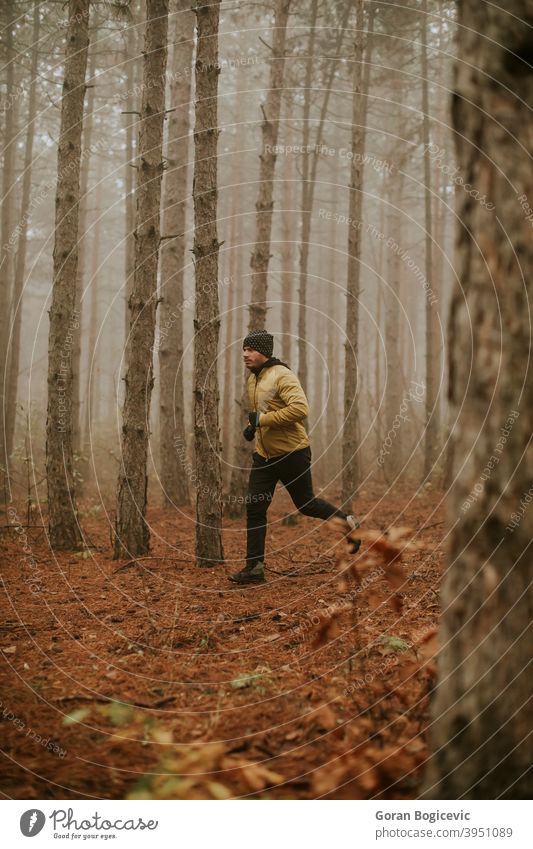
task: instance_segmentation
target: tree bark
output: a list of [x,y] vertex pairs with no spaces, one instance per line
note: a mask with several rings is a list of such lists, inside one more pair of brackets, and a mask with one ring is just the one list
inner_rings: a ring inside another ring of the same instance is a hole
[[372,5],[369,15],[366,48],[364,41],[365,17],[363,0],[356,0],[356,35],[354,55],[354,74],[352,108],[352,127],[350,173],[349,215],[348,240],[346,327],[344,395],[344,420],[343,427],[341,500],[346,512],[352,513],[352,502],[359,483],[360,473],[357,451],[359,439],[358,403],[357,397],[358,379],[358,365],[360,273],[362,246],[361,232],[362,228],[364,156],[366,133],[367,100],[371,54],[371,40],[374,14]]
[[37,111],[36,88],[38,64],[38,47],[40,28],[40,16],[38,0],[34,0],[33,12],[31,62],[30,71],[30,82],[28,96],[27,125],[25,144],[20,214],[20,227],[15,264],[13,299],[11,339],[9,358],[9,372],[8,395],[6,414],[6,436],[7,458],[12,454],[16,421],[22,315],[22,306],[27,245],[28,223],[31,194],[33,151],[35,135],[35,122]]
[[116,530],[113,558],[130,557],[148,553],[150,537],[146,516],[148,475],[147,461],[151,391],[153,387],[153,354],[157,298],[157,274],[160,237],[160,218],[161,184],[163,169],[162,153],[165,100],[165,77],[167,57],[168,0],[147,0],[143,69],[143,85],[138,150],[136,227],[135,232],[135,263],[133,287],[129,305],[130,314],[129,349],[125,386],[122,434],[122,460],[118,482]]
[[256,204],[256,243],[251,257],[252,283],[252,290],[250,307],[249,332],[265,329],[266,313],[267,278],[270,255],[273,206],[273,189],[276,158],[275,148],[277,144],[285,59],[285,43],[290,0],[276,0],[274,26],[272,56],[268,94],[265,108],[262,107],[263,115],[258,198]]
[[159,318],[159,331],[160,409],[159,413],[160,445],[160,479],[165,505],[181,506],[189,503],[189,490],[187,476],[179,460],[180,454],[175,445],[185,445],[183,366],[183,296],[186,236],[186,207],[189,139],[189,116],[194,29],[194,15],[190,8],[189,0],[177,0],[174,4],[175,18],[173,41],[172,72],[170,86],[170,105],[174,110],[170,115],[166,156],[167,166],[163,184],[164,200],[163,233],[170,240],[163,244],[161,254],[161,304]]
[[81,543],[81,533],[78,525],[73,476],[72,426],[72,392],[73,386],[72,351],[74,334],[80,330],[76,308],[76,295],[78,256],[78,218],[79,214],[81,150],[87,59],[89,43],[89,0],[70,0],[58,154],[58,172],[53,267],[54,275],[48,349],[48,402],[46,432],[46,462],[50,545],[55,549],[73,549]]
[[449,395],[453,422],[453,487],[447,503],[450,519],[448,563],[441,591],[442,610],[437,690],[432,707],[430,741],[432,754],[424,795],[440,799],[530,799],[533,791],[530,695],[531,687],[531,539],[533,535],[532,480],[531,422],[533,415],[533,371],[531,355],[530,305],[533,295],[533,240],[531,236],[531,211],[525,203],[533,197],[533,174],[530,156],[533,122],[531,67],[533,17],[530,4],[522,0],[488,6],[459,1],[458,49],[452,106],[459,174],[487,200],[481,203],[457,185],[456,284],[453,292],[449,328]]
[[220,9],[220,0],[216,0],[208,6],[196,5],[197,27],[195,130],[194,134],[195,154],[193,195],[195,224],[193,253],[195,260],[195,278],[196,292],[194,330],[194,418],[196,477],[196,557],[198,565],[212,566],[224,560],[221,531],[222,504],[221,453],[219,426],[219,395],[217,363],[220,320],[218,294],[218,261],[220,245],[217,234],[217,140],[219,134],[217,112],[218,84],[218,33]]

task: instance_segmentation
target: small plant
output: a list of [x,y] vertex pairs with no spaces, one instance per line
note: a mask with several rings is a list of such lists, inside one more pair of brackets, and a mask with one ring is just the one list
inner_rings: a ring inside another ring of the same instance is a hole
[[397,652],[404,652],[410,649],[411,645],[406,641],[399,637],[387,635],[380,635],[378,642]]

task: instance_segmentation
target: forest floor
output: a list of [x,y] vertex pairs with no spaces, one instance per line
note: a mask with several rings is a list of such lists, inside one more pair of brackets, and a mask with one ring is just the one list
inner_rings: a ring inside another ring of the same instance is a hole
[[395,490],[395,494],[367,486],[358,501],[358,515],[365,517],[363,544],[359,553],[345,558],[345,542],[336,526],[300,516],[295,527],[280,524],[291,503],[285,492],[279,489],[270,512],[266,563],[271,567],[265,584],[245,587],[230,584],[227,575],[241,566],[245,541],[244,520],[224,520],[225,557],[234,561],[214,569],[195,566],[193,510],[151,509],[152,558],[129,563],[112,560],[108,516],[82,503],[82,523],[90,546],[84,552],[51,554],[42,528],[24,529],[27,536],[2,528],[3,614],[0,635],[2,693],[0,709],[2,794],[7,798],[34,799],[205,798],[415,798],[420,793],[426,750],[429,694],[434,682],[433,652],[439,611],[438,590],[443,568],[444,508],[440,491]]

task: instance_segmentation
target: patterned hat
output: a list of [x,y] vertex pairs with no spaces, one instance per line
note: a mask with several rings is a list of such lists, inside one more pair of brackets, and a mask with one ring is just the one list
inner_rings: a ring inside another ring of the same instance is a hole
[[253,332],[246,336],[243,342],[243,348],[248,347],[261,353],[268,358],[272,356],[274,341],[273,336],[265,330]]

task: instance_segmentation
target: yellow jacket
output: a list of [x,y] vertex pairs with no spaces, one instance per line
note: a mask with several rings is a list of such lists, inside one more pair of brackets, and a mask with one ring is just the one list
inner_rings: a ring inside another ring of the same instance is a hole
[[251,373],[248,379],[248,390],[250,409],[260,413],[255,442],[256,450],[261,456],[268,459],[310,446],[310,443],[303,421],[309,414],[308,402],[302,387],[296,375],[285,365],[279,362],[261,369],[258,375]]

